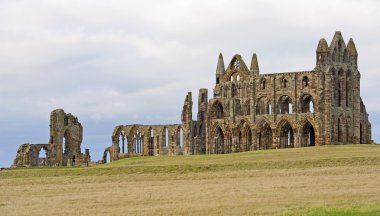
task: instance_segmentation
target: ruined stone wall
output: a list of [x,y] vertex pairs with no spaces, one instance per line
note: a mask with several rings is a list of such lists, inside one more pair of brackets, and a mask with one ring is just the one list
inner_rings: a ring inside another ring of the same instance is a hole
[[[22,144],[17,151],[16,158],[14,161],[14,166],[43,166],[64,165],[62,166],[71,165],[87,164],[91,160],[89,150],[86,148],[85,154],[81,153],[81,147],[83,133],[83,129],[77,118],[71,114],[66,114],[63,109],[58,109],[51,112],[50,119],[50,139],[48,144]],[[43,149],[46,153],[46,158],[39,158],[39,154]]]
[[[131,125],[116,127],[113,136],[113,144],[108,151],[116,151],[120,155],[120,141],[117,137],[124,133],[130,134],[133,127],[138,128],[144,134],[149,133],[150,128],[154,128],[155,135],[151,146],[147,145],[148,152],[140,155],[206,154],[219,154],[262,149],[302,147],[335,144],[360,143],[371,143],[371,127],[365,107],[360,95],[360,74],[357,63],[358,56],[355,45],[351,38],[346,45],[340,32],[336,32],[329,46],[324,38],[319,41],[316,52],[316,65],[313,70],[307,71],[264,74],[260,74],[259,66],[256,54],[252,56],[251,64],[249,69],[240,55],[235,55],[226,68],[222,54],[219,55],[216,72],[216,82],[213,92],[213,97],[208,99],[208,89],[200,89],[198,97],[198,111],[196,120],[192,120],[192,96],[190,91],[186,97],[181,118],[183,124],[173,126],[149,126]],[[177,149],[178,144],[174,141],[170,146],[176,147],[171,152],[168,147],[162,148],[162,131],[164,127],[169,127],[171,136],[176,136],[177,128],[183,128],[185,136],[185,146]]]

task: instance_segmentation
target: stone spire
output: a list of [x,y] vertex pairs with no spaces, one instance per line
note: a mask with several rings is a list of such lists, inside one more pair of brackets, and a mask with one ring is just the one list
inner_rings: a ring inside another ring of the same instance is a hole
[[221,52],[219,55],[216,71],[216,74],[220,74],[218,75],[224,74],[225,70],[224,62],[223,57]]
[[328,61],[328,56],[329,48],[327,42],[323,37],[322,39],[320,39],[317,47],[316,54],[316,64],[317,66],[321,66],[325,65]]
[[348,51],[350,56],[358,56],[358,55],[355,44],[352,38],[351,37],[347,45],[347,51]]
[[259,67],[256,53],[253,53],[252,57],[250,70],[256,75],[260,74],[259,73]]
[[323,38],[319,40],[318,46],[316,51],[317,53],[320,52],[328,52],[328,46],[327,41]]

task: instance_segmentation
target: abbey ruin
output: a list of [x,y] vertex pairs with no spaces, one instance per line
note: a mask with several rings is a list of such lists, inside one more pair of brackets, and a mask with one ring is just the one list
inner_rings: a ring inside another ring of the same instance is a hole
[[240,55],[235,55],[226,67],[221,53],[219,57],[216,70],[216,83],[210,100],[207,89],[200,89],[198,97],[198,111],[196,120],[193,120],[192,109],[193,103],[191,91],[186,95],[181,116],[182,124],[164,125],[122,125],[115,127],[112,136],[112,145],[106,148],[103,155],[103,162],[107,162],[108,153],[111,161],[136,155],[224,154],[228,153],[266,149],[303,147],[336,144],[359,143],[371,143],[371,126],[365,106],[360,96],[360,73],[358,69],[358,54],[354,43],[351,38],[346,45],[340,32],[336,32],[329,46],[324,38],[319,41],[316,52],[316,66],[311,71],[289,72],[270,74],[260,74],[257,56],[253,54],[249,69]]
[[[85,154],[81,153],[81,145],[83,137],[83,129],[81,124],[76,117],[71,114],[66,114],[63,109],[58,109],[51,112],[50,117],[50,139],[48,144],[31,144],[27,143],[20,146],[13,164],[13,166],[64,166],[87,165],[91,160],[89,152],[89,149],[85,149]],[[45,151],[45,157],[39,157],[41,151]]]

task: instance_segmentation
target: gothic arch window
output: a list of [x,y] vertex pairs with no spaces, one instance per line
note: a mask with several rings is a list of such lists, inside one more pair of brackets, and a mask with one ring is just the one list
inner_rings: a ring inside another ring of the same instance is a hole
[[269,125],[270,124],[264,123],[261,127],[258,133],[258,149],[268,149],[272,147],[273,138],[272,135],[272,131]]
[[225,150],[224,141],[224,135],[222,130],[219,126],[215,131],[214,136],[214,153],[219,154],[223,154]]
[[305,75],[302,79],[302,87],[304,88],[309,86],[309,78],[306,76]]
[[136,130],[135,134],[133,135],[132,144],[132,152],[135,153],[142,153],[143,151],[143,142],[141,132],[140,134],[139,130]]
[[183,129],[180,127],[178,131],[177,138],[177,142],[179,147],[182,148],[183,146]]
[[236,78],[237,81],[240,81],[240,75],[237,75]]
[[314,128],[311,123],[307,121],[303,127],[301,133],[301,146],[304,147],[311,146],[315,146],[315,132]]
[[281,86],[282,84],[282,88],[287,88],[287,81],[288,83],[287,79],[284,78],[282,81]]
[[301,96],[300,101],[300,107],[301,105],[300,109],[301,113],[309,113],[307,112],[313,113],[314,111],[314,104],[312,96],[308,94],[304,94],[306,95]]
[[264,90],[266,87],[266,80],[263,78],[260,82],[260,89]]
[[284,96],[281,96],[278,102],[278,108],[277,113],[280,114],[291,114],[292,112],[292,101],[290,97],[286,95],[282,95]]
[[269,105],[270,105],[267,101],[266,97],[262,97],[257,100],[256,110],[256,114],[258,115],[263,114],[269,114],[270,110]]
[[220,102],[217,101],[213,104],[211,112],[211,117],[215,119],[222,119],[224,116],[223,111],[223,107]]
[[285,121],[279,128],[280,128],[280,140],[279,146],[281,148],[293,148],[294,146],[294,134],[293,129],[289,123],[290,122]]

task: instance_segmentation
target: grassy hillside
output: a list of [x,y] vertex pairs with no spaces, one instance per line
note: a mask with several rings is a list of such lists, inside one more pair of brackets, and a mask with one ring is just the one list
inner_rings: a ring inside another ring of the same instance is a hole
[[90,167],[73,167],[23,168],[0,171],[0,215],[174,215],[334,215],[380,215],[380,145],[347,145],[343,146],[330,146],[248,152],[225,155],[214,155],[159,157],[138,157],[120,160],[112,163]]

